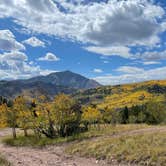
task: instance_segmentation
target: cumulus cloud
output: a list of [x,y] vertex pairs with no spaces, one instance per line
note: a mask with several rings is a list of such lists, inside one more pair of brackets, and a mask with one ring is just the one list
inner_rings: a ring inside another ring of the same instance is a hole
[[14,18],[15,22],[30,30],[34,32],[42,33],[56,36],[62,38],[67,38],[78,41],[95,44],[100,46],[125,45],[153,45],[160,42],[159,33],[165,31],[164,21],[161,19],[165,12],[163,8],[155,4],[148,0],[133,0],[135,1],[127,0],[110,0],[104,3],[97,1],[93,1],[93,3],[83,3],[83,1],[52,0],[40,0],[36,1],[30,0],[14,0],[7,3],[3,0],[0,4],[0,17],[10,17]]
[[20,43],[17,41],[16,40],[14,34],[9,30],[0,30],[0,50],[5,51],[12,51],[21,50],[25,50],[25,49],[24,45]]
[[3,79],[23,79],[28,78],[39,75],[44,75],[48,73],[52,72],[52,70],[45,70],[40,68],[40,66],[35,66],[32,64],[28,62],[28,58],[25,53],[17,51],[14,51],[12,52],[0,54],[0,78]]
[[50,53],[48,53],[43,57],[38,58],[39,61],[59,61],[61,59],[59,58],[55,55],[54,54],[49,52]]
[[[129,83],[139,82],[144,81],[151,80],[156,79],[154,80],[165,79],[166,71],[166,67],[160,67],[158,68],[146,70],[141,68],[138,68],[135,72],[131,72],[131,70],[127,71],[128,70],[124,70],[124,72],[122,74],[118,75],[119,74],[111,75],[111,74],[109,75],[101,76],[93,78],[94,79],[102,84],[107,85],[113,85]],[[135,67],[133,67],[133,70],[135,70]],[[131,67],[128,68],[132,69]],[[140,70],[140,72],[137,71]]]
[[7,79],[16,78],[24,76],[26,77],[28,74],[28,76],[32,74],[32,72],[38,71],[39,69],[39,67],[32,67],[28,65],[26,61],[27,61],[27,57],[24,53],[20,52],[9,52],[11,53],[6,53],[0,54],[0,68],[1,78],[3,79]]
[[[73,41],[77,41],[87,45],[82,47],[89,51],[107,56],[116,55],[128,58],[133,58],[134,56],[138,59],[142,59],[146,61],[153,61],[166,59],[166,51],[159,52],[152,51],[154,52],[147,51],[141,54],[139,53],[132,54],[130,48],[139,46],[152,47],[158,45],[161,41],[160,36],[166,29],[166,23],[164,17],[166,10],[151,0],[109,0],[105,2],[97,0],[89,3],[82,0],[74,0],[70,1],[66,0],[40,0],[36,1],[32,0],[0,0],[0,18],[4,18],[8,17],[13,19],[14,22],[22,26],[26,30],[30,31],[33,33],[40,33],[54,36],[59,38],[66,39]],[[127,72],[128,69],[123,67],[123,71],[126,70],[126,73],[119,75],[103,76],[103,80],[101,77],[96,78],[102,81],[109,82],[113,82],[114,84],[132,81],[151,79],[153,75],[155,79],[162,77],[161,73],[165,76],[164,67],[151,70],[137,69],[132,70],[136,72]],[[15,40],[14,36],[11,31],[0,32],[4,35],[0,35],[0,49],[8,51],[24,50],[25,48],[22,44]],[[45,57],[42,57],[38,60],[59,60],[55,55],[46,55]],[[152,72],[161,72],[158,76],[154,76]],[[115,72],[123,72],[120,68]],[[26,60],[22,62],[26,64]]]
[[36,37],[32,37],[28,39],[23,41],[23,43],[27,44],[33,47],[45,47],[45,43],[37,38]]
[[[91,29],[87,34],[88,38],[98,44],[107,45],[114,44],[118,44],[122,45],[125,44],[123,43],[133,45],[138,44],[142,45],[159,43],[159,39],[156,34],[160,29],[159,30],[160,25],[155,21],[155,17],[159,17],[163,15],[164,11],[159,7],[156,7],[151,5],[147,3],[141,3],[141,1],[115,1],[111,3],[111,0],[109,4],[110,5],[105,6],[104,10],[107,12],[106,16],[99,18],[97,18],[95,24],[91,24]],[[156,9],[155,13],[157,14],[153,15],[151,14],[152,10],[154,10]],[[143,24],[144,28],[141,28]]]
[[102,73],[104,71],[101,69],[94,69],[93,72],[98,73]]
[[11,61],[26,61],[27,59],[27,55],[26,57],[25,53],[17,51],[12,51],[14,52],[11,52],[0,54],[0,60]]
[[28,0],[26,1],[29,6],[33,9],[38,11],[39,12],[46,12],[50,13],[54,11],[56,7],[56,6],[53,2],[52,0],[38,0],[36,1],[32,0]]

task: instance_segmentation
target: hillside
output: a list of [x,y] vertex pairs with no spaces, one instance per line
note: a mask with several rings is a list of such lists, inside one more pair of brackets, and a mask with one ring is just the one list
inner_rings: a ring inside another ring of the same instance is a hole
[[105,108],[103,107],[116,108],[114,109],[121,108],[126,106],[130,107],[134,105],[139,105],[143,104],[152,99],[155,99],[155,101],[163,101],[165,97],[166,91],[166,80],[158,80],[156,81],[150,81],[139,83],[111,86],[104,86],[92,89],[84,90],[85,91],[80,91],[73,95],[76,99],[80,100],[83,104],[87,104],[91,103],[93,104],[97,104],[98,108]]
[[43,94],[50,97],[54,97],[56,94],[61,93],[69,94],[72,93],[78,89],[85,89],[94,88],[98,86],[100,86],[100,84],[93,80],[84,77],[78,74],[74,73],[70,71],[63,71],[65,72],[60,72],[52,73],[46,76],[39,76],[25,80],[2,81],[0,81],[0,95],[6,97],[14,97],[19,95],[22,94],[33,97],[36,96]]

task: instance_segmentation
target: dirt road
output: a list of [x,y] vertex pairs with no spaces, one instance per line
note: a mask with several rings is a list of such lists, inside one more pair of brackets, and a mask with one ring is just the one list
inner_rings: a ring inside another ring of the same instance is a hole
[[[77,156],[70,156],[64,153],[64,150],[67,145],[66,144],[59,146],[50,146],[42,148],[38,148],[20,147],[12,147],[4,145],[1,142],[0,144],[0,154],[1,154],[6,157],[7,160],[11,162],[14,166],[107,166],[106,162],[104,161],[97,161],[96,159],[92,158],[86,159],[88,158],[81,158]],[[10,129],[3,129],[5,130],[0,130],[0,138],[10,135],[11,132]]]
[[[96,159],[92,158],[86,159],[88,158],[81,158],[77,156],[70,156],[64,153],[64,149],[68,146],[67,144],[56,146],[50,146],[42,148],[38,148],[20,147],[12,147],[4,145],[0,142],[0,153],[4,155],[14,166],[107,166],[106,161],[97,161]],[[133,135],[145,133],[154,132],[166,132],[166,127],[164,126],[157,126],[155,127],[148,128],[144,129],[140,129],[131,131],[124,132],[113,136],[109,136],[110,137],[115,137],[125,135]],[[1,138],[11,134],[9,129],[3,129],[5,130],[0,130],[0,136]],[[100,138],[92,138],[96,140]],[[106,139],[108,136],[105,137]]]

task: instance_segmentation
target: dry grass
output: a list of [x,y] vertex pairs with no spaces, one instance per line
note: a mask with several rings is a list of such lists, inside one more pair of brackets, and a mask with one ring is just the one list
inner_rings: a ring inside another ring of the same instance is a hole
[[0,155],[0,166],[11,166],[11,165],[5,158]]
[[129,131],[146,128],[150,127],[149,125],[143,124],[137,125],[132,124],[128,125],[119,125],[115,126],[109,125],[92,125],[88,131],[71,136],[67,137],[59,137],[54,139],[50,139],[43,136],[40,139],[35,137],[36,136],[32,135],[32,131],[31,130],[31,135],[28,137],[24,137],[22,132],[20,130],[18,136],[16,139],[10,138],[12,137],[7,137],[3,139],[3,142],[8,145],[13,146],[30,146],[34,147],[39,146],[53,145],[66,142],[70,142],[75,140],[79,141],[88,139],[94,137],[105,136],[112,135],[124,132]]
[[73,154],[79,154],[80,156],[93,157],[97,158],[98,159],[107,159],[110,163],[115,162],[115,161],[119,163],[126,164],[131,163],[129,164],[144,165],[164,165],[166,162],[166,133],[159,133],[155,132],[157,133],[149,133],[130,136],[123,136],[111,138],[107,138],[103,139],[103,138],[91,141],[83,141],[79,143],[71,145],[67,150],[68,153]]

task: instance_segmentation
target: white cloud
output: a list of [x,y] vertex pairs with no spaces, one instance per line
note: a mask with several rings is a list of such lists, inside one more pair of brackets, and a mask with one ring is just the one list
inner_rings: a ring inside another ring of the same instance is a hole
[[144,71],[144,69],[136,67],[130,66],[122,66],[117,69],[116,70],[116,71],[124,73],[128,73],[132,74],[139,73],[143,73]]
[[150,65],[161,64],[161,62],[155,61],[146,61],[142,63],[145,65]]
[[137,58],[139,58],[150,61],[162,60],[166,59],[166,50],[162,51],[158,52],[160,51],[150,51],[152,52],[148,51],[147,51],[141,54],[142,53],[137,53]]
[[45,69],[47,70],[40,70],[40,75],[47,75],[51,73],[58,72],[57,70],[51,70]]
[[[155,4],[148,0],[120,0],[110,0],[106,3],[101,2],[85,3],[80,3],[84,1],[78,1],[56,0],[56,2],[54,0],[40,0],[36,1],[32,0],[9,0],[7,4],[4,0],[0,4],[0,17],[10,17],[14,18],[15,22],[32,31],[33,32],[42,33],[56,36],[62,38],[67,38],[85,43],[89,42],[97,45],[103,47],[109,46],[144,45],[154,45],[160,42],[159,33],[165,31],[164,21],[162,18],[165,12],[163,8]],[[56,3],[63,8],[63,10],[57,7]]]
[[121,75],[108,75],[92,78],[94,79],[102,84],[107,85],[113,85],[129,83],[145,81],[150,80],[154,80],[165,79],[166,73],[166,67],[161,67],[153,69],[145,70],[141,68],[140,69],[139,68],[140,72],[134,72],[126,71],[126,73],[122,73]]
[[116,55],[126,58],[129,58],[133,56],[130,54],[130,49],[128,47],[120,46],[106,47],[90,46],[89,47],[85,47],[86,50],[92,52],[107,56],[111,56]]
[[109,61],[105,61],[107,60],[104,61],[102,62],[106,64],[109,63]]
[[29,64],[32,65],[36,62],[33,61],[30,61]]
[[17,41],[16,41],[15,37],[11,31],[9,30],[0,30],[0,50],[5,51],[12,51],[21,50],[25,50],[25,49],[24,45],[20,43]]
[[93,72],[98,73],[102,73],[104,71],[101,69],[94,69]]
[[[50,35],[64,39],[67,39],[84,43],[89,44],[89,47],[86,47],[86,50],[107,56],[116,55],[128,58],[133,58],[133,56],[144,60],[151,61],[166,59],[166,52],[147,52],[140,54],[131,55],[130,48],[133,46],[141,46],[152,47],[157,45],[161,42],[160,37],[162,33],[166,30],[166,23],[164,17],[165,13],[165,9],[149,0],[109,0],[106,2],[97,2],[85,3],[81,0],[67,1],[69,0],[40,0],[36,1],[32,0],[0,0],[0,18],[4,18],[8,17],[13,19],[14,22],[22,26],[23,26],[24,31],[29,31],[33,33],[40,33]],[[110,76],[111,81],[104,77],[102,81],[111,82],[115,81],[114,83],[144,80],[152,78],[152,72],[161,72],[165,75],[163,71],[165,67],[151,70],[135,69],[135,72],[125,73],[119,76]],[[24,50],[25,48],[22,44],[15,40],[15,37],[10,30],[1,32],[0,39],[0,49],[2,50],[15,52],[19,50]],[[40,57],[44,60],[57,60],[58,57],[50,56],[50,57],[46,55],[45,57]],[[22,67],[30,70],[30,66],[29,66],[24,59]],[[40,68],[35,67],[33,70],[40,72]],[[158,76],[154,75],[154,78],[162,78],[161,74]],[[58,3],[61,9],[55,4]],[[144,70],[144,72],[140,71]]]
[[33,64],[28,62],[28,60],[27,56],[23,53],[18,51],[13,51],[15,52],[12,52],[0,54],[0,78],[3,79],[23,79],[28,78],[39,75],[44,75],[48,73],[53,72],[53,70],[46,70],[42,69],[38,66],[34,66]]
[[48,53],[43,57],[38,58],[39,61],[59,61],[61,59],[59,58],[55,55],[52,53]]
[[28,39],[23,41],[23,43],[27,44],[33,47],[45,47],[45,43],[37,38],[36,37],[32,37]]

